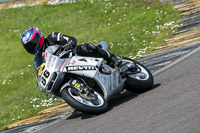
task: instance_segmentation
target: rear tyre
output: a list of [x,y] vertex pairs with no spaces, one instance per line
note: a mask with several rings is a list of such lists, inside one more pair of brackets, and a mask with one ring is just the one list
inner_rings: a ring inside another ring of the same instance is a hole
[[132,92],[141,93],[145,92],[151,89],[154,83],[154,79],[152,73],[142,64],[134,60],[124,57],[123,62],[131,62],[129,63],[133,62],[136,63],[137,66],[139,70],[140,68],[140,72],[134,74],[126,75],[127,80],[126,81],[126,87],[125,89]]
[[72,107],[77,110],[87,114],[96,115],[97,115],[101,114],[105,112],[108,106],[107,102],[98,92],[94,91],[91,97],[86,96],[74,88],[70,87],[66,87],[62,90],[61,94],[62,98]]

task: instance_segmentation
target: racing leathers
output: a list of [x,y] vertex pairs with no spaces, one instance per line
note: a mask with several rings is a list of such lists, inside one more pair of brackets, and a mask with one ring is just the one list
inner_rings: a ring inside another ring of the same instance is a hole
[[62,48],[66,50],[70,50],[70,49],[75,51],[78,55],[83,56],[91,57],[104,58],[110,65],[115,66],[119,65],[121,61],[115,55],[110,53],[106,50],[105,50],[98,46],[92,45],[94,44],[89,44],[85,43],[80,45],[77,45],[77,39],[73,37],[65,35],[61,33],[55,32],[53,32],[45,38],[44,43],[42,49],[42,51],[43,53],[48,46],[52,46],[58,44],[58,45],[62,45]]

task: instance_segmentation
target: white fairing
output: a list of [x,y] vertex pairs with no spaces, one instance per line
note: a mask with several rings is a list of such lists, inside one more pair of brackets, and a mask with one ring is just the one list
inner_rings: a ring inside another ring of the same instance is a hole
[[[41,90],[49,92],[53,89],[55,81],[64,77],[63,75],[68,74],[68,73],[80,76],[88,77],[94,79],[101,89],[104,95],[104,98],[108,100],[109,99],[113,96],[119,94],[122,90],[124,86],[125,79],[122,79],[118,71],[110,67],[104,63],[104,59],[102,58],[96,58],[76,56],[66,58],[62,59],[57,56],[53,55],[54,52],[56,48],[53,46],[51,46],[46,49],[45,53],[45,66],[40,77],[38,77],[38,85]],[[111,73],[109,74],[104,74],[99,71],[99,70],[102,65],[110,69]],[[104,42],[100,42],[100,43],[96,45],[102,45],[102,48],[108,50],[108,45]]]
[[[83,57],[75,56],[71,58],[71,59],[66,65],[66,66],[63,71],[63,72],[72,73],[78,75],[95,79],[96,83],[100,86],[104,94],[105,99],[109,99],[112,96],[118,93],[120,93],[123,88],[124,82],[124,80],[122,80],[118,71],[114,69],[113,69],[105,64],[104,63],[104,59],[100,58]],[[111,74],[107,75],[100,72],[99,73],[99,69],[101,65],[106,65],[112,72]]]
[[86,57],[74,56],[68,61],[70,62],[66,63],[65,67],[63,71],[63,72],[72,73],[78,75],[87,77],[92,78],[95,76],[97,70],[100,65],[104,60],[101,58],[96,58]]

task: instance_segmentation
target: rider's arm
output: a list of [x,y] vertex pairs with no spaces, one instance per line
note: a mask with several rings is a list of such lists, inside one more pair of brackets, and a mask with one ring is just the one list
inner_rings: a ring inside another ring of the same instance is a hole
[[50,46],[55,45],[55,44],[62,45],[67,47],[68,46],[74,48],[75,48],[75,47],[77,43],[77,42],[76,38],[62,34],[63,33],[54,32],[52,33],[49,35],[48,35],[46,39],[47,39]]

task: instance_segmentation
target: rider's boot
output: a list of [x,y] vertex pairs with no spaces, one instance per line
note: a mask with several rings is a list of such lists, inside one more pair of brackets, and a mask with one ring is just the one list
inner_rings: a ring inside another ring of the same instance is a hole
[[110,60],[111,64],[110,62],[111,66],[113,64],[116,69],[119,70],[122,63],[122,57],[121,57],[118,59],[114,54],[110,54],[111,56]]
[[77,53],[80,55],[85,56],[104,58],[107,62],[107,63],[113,67],[118,68],[119,68],[122,62],[122,58],[118,59],[114,54],[112,54],[106,50],[101,48],[100,46],[96,46],[91,44],[83,44],[78,46],[77,47]]
[[[96,50],[95,56],[98,57],[103,57],[106,61],[107,59],[108,64],[116,68],[117,69],[119,69],[122,62],[122,58],[121,56],[119,60],[117,57],[118,56],[114,56],[116,55],[110,53],[110,52],[106,50],[101,48],[102,47],[92,45],[88,45],[88,49],[94,51],[94,48]],[[91,47],[95,47],[93,48]]]

